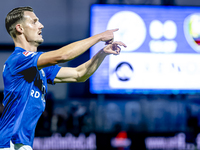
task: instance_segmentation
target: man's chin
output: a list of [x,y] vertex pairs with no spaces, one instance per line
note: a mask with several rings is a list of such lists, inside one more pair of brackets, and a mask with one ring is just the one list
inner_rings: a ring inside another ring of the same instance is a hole
[[35,42],[39,45],[38,46],[44,42],[43,38],[42,40],[39,40]]

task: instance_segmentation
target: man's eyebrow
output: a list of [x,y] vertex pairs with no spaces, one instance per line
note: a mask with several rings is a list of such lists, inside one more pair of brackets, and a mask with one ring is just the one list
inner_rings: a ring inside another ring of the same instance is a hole
[[33,21],[39,21],[39,18],[34,18]]

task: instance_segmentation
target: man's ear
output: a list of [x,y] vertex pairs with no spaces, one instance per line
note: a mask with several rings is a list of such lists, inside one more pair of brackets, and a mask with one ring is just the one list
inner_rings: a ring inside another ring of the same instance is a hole
[[23,29],[22,24],[16,24],[16,26],[15,27],[17,32],[19,33],[23,33]]

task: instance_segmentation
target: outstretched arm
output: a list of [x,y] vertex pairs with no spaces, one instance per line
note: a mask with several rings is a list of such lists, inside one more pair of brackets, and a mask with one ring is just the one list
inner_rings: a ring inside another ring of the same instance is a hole
[[54,80],[55,83],[75,82],[83,82],[87,80],[97,69],[100,65],[106,56],[110,54],[118,55],[119,54],[121,49],[120,48],[119,46],[123,46],[126,47],[126,45],[124,43],[120,42],[114,42],[111,44],[109,44],[101,50],[94,56],[89,60],[86,62],[75,68],[66,67],[62,67],[58,73],[55,79]]
[[99,34],[93,36],[86,39],[75,42],[65,46],[57,50],[52,51],[44,53],[41,55],[40,56],[37,63],[38,69],[57,64],[62,62],[66,62],[73,59],[78,56],[85,52],[87,50],[92,46],[100,41],[104,41],[107,43],[112,43],[114,37],[113,32],[117,31],[119,29],[115,29],[111,30],[108,30]]

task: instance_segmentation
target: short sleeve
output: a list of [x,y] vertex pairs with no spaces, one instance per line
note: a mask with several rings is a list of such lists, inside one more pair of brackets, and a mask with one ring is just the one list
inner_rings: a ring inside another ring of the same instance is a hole
[[47,79],[47,83],[52,84],[54,84],[54,80],[57,74],[61,68],[61,67],[57,65],[52,65],[54,66],[51,66],[43,68],[44,71]]
[[22,52],[15,54],[15,57],[13,57],[13,65],[11,66],[15,67],[13,69],[14,72],[12,73],[15,74],[21,72],[30,68],[36,68],[37,70],[37,61],[39,57],[42,53],[43,52],[31,52],[25,51],[23,52]]

